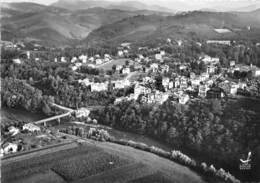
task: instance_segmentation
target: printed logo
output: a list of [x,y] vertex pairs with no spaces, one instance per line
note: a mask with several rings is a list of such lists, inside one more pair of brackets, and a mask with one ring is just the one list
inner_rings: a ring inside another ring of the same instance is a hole
[[239,168],[241,170],[250,170],[251,168],[251,163],[250,165],[251,157],[251,152],[249,152],[246,160],[240,159],[240,163]]

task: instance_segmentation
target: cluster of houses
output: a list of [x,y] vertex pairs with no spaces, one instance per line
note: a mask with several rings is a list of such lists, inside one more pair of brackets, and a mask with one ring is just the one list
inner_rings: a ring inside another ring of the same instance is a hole
[[[83,64],[88,66],[92,68],[96,68],[98,66],[102,65],[102,64],[110,62],[112,59],[112,57],[108,54],[104,54],[104,56],[102,57],[98,54],[94,55],[96,56],[88,57],[87,55],[81,54],[81,55],[77,57],[77,56],[72,57],[70,61],[72,70],[74,70],[74,71],[80,68]],[[56,58],[55,57],[54,62],[58,62],[59,61],[64,63],[69,62],[66,58],[62,56],[60,59]]]
[[129,54],[130,49],[131,51],[131,43],[125,42],[124,43],[120,43],[122,44],[118,47],[117,48],[117,54],[118,56],[124,58],[122,57],[127,57]]
[[[204,98],[222,98],[228,96],[228,95],[233,96],[238,94],[239,89],[244,90],[244,89],[257,88],[255,83],[249,84],[245,82],[237,81],[226,78],[224,73],[217,73],[217,64],[219,64],[219,58],[211,57],[207,55],[204,55],[199,58],[198,62],[203,62],[206,66],[206,72],[197,75],[191,72],[188,76],[179,75],[175,73],[170,77],[162,77],[162,85],[165,91],[159,91],[148,87],[156,81],[153,77],[144,77],[142,82],[135,82],[134,93],[126,97],[121,97],[116,99],[115,104],[124,100],[137,100],[141,95],[141,101],[145,103],[157,103],[161,104],[165,101],[170,97],[175,99],[182,104],[186,104],[190,99],[195,97]],[[255,66],[236,65],[235,61],[230,61],[230,66],[228,69],[229,72],[240,71],[252,71],[254,77],[260,76],[260,69]],[[150,71],[163,74],[169,72],[169,66],[165,64],[158,62],[160,63],[150,63]],[[190,65],[181,64],[179,66],[179,70],[186,70]],[[156,56],[158,60],[163,59],[164,52],[162,52]]]
[[92,91],[101,92],[99,91],[104,91],[108,90],[109,85],[112,86],[113,89],[122,89],[130,86],[131,85],[130,81],[126,79],[122,80],[115,80],[110,82],[108,81],[97,83],[99,82],[93,82],[91,81],[87,78],[86,78],[82,80],[77,81],[81,84],[85,86],[90,86],[90,90]]
[[[9,135],[13,137],[20,133],[22,131],[26,132],[27,131],[32,133],[36,132],[40,132],[41,131],[40,127],[32,123],[27,123],[23,125],[21,129],[17,127],[11,126],[8,129],[8,135]],[[10,142],[7,142],[1,143],[1,149],[0,156],[2,157],[4,155],[17,152],[19,148],[18,149],[20,141],[14,141]]]

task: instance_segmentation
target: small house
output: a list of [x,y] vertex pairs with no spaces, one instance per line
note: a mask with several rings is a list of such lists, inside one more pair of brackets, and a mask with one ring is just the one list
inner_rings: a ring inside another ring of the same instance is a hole
[[31,132],[36,132],[41,130],[40,127],[32,123],[28,123],[24,125],[23,126],[23,130],[27,130]]
[[76,110],[75,114],[76,118],[88,117],[90,113],[90,110],[86,108],[81,108],[77,110]]

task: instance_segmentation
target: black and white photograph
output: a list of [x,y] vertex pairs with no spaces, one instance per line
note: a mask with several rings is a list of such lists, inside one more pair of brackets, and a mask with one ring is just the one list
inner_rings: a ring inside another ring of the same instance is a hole
[[0,0],[0,50],[1,88],[0,111],[1,133],[0,164],[0,183],[260,183],[260,0]]

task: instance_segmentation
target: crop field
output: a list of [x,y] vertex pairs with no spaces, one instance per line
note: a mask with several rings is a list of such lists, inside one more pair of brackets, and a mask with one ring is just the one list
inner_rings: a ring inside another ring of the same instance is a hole
[[93,175],[103,172],[107,170],[110,170],[114,168],[119,167],[125,164],[128,164],[128,161],[120,158],[117,156],[100,151],[98,152],[93,152],[86,154],[82,154],[75,157],[73,157],[69,159],[65,159],[56,163],[52,170],[63,177],[64,179],[68,181],[75,180]]
[[2,182],[10,182],[21,179],[26,178],[34,174],[42,173],[49,170],[61,161],[77,156],[83,155],[87,155],[87,154],[92,152],[96,153],[102,150],[93,146],[92,145],[90,149],[87,145],[85,146],[81,146],[71,149],[67,149],[55,152],[54,153],[44,154],[40,156],[35,156],[28,159],[24,159],[19,161],[14,161],[10,163],[6,163],[2,162]]
[[145,165],[141,163],[133,163],[133,164],[118,168],[93,176],[73,182],[74,183],[83,183],[87,182],[104,183],[125,182],[132,180],[139,179],[139,178],[144,176],[153,174],[153,172],[154,170]]
[[165,181],[167,183],[169,178],[173,182],[195,182],[199,183],[203,181],[200,176],[183,166],[148,152],[138,150],[128,146],[124,146],[116,144],[103,142],[95,142],[88,139],[85,143],[77,144],[75,142],[73,148],[61,149],[59,151],[55,151],[55,149],[49,149],[48,154],[39,152],[33,156],[29,156],[25,159],[19,158],[16,160],[8,162],[5,161],[2,165],[2,183],[17,183],[31,183],[35,182],[66,183],[66,182],[73,183],[93,182],[97,183],[130,182],[134,183],[145,182],[150,182],[150,180],[159,180],[156,182]]

